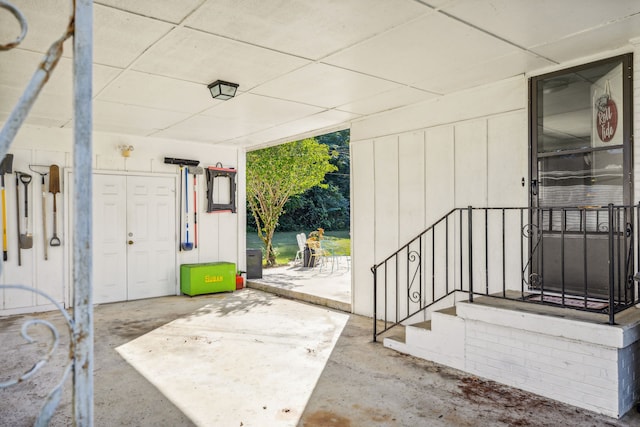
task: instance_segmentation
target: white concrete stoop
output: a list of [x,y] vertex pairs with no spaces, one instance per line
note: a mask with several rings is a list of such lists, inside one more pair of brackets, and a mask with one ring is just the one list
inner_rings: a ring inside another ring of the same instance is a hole
[[476,303],[459,301],[452,307],[431,312],[429,320],[405,326],[405,338],[384,338],[384,346],[406,354],[432,361],[576,406],[614,417],[621,417],[640,400],[640,308],[631,308],[616,317],[616,325],[610,325],[592,313],[582,313],[554,307],[542,306],[492,298],[478,298]]
[[465,321],[456,315],[456,306],[431,312],[431,320],[405,326],[405,341],[395,338],[384,338],[384,346],[406,354],[432,361],[463,370],[465,365],[464,355],[465,347]]

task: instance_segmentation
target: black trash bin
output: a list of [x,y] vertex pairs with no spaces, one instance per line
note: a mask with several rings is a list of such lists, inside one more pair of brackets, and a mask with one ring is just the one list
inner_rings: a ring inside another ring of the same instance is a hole
[[261,249],[246,249],[246,265],[247,269],[246,276],[247,279],[258,279],[262,278],[262,253]]

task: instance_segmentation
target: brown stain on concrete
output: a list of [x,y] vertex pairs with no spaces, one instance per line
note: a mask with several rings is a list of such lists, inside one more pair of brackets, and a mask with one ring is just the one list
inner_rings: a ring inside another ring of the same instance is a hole
[[317,411],[312,413],[303,420],[303,427],[351,427],[351,421],[346,418],[329,411]]

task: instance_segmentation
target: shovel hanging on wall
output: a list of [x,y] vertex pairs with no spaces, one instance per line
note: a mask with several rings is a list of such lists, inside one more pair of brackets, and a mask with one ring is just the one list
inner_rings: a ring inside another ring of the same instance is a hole
[[55,247],[60,246],[61,242],[57,235],[57,213],[56,194],[60,192],[59,169],[58,165],[50,165],[49,178],[49,192],[53,194],[53,236],[49,242],[50,246]]
[[32,234],[28,232],[29,228],[28,205],[28,186],[32,180],[32,176],[28,174],[24,173],[20,173],[20,181],[24,186],[24,207],[25,229],[25,234],[20,234],[19,241],[21,249],[31,249],[33,245],[33,238]]

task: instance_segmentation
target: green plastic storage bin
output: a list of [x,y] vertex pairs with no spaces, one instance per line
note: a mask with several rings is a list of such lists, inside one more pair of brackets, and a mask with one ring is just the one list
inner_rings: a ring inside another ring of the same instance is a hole
[[236,290],[235,276],[236,278],[236,267],[234,263],[226,262],[216,262],[212,263],[186,264],[180,266],[180,276],[181,292],[191,296],[203,294],[232,291]]

